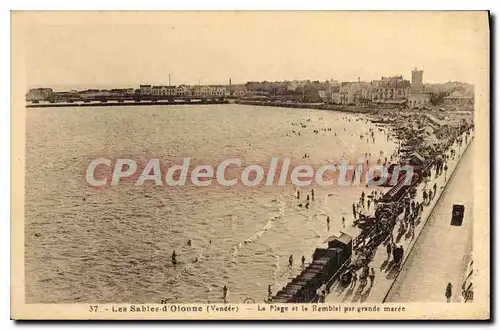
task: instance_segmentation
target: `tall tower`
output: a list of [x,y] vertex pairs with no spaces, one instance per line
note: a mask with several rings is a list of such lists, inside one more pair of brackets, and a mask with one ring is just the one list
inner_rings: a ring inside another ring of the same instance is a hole
[[423,70],[417,70],[416,67],[412,72],[411,94],[421,94],[423,91]]

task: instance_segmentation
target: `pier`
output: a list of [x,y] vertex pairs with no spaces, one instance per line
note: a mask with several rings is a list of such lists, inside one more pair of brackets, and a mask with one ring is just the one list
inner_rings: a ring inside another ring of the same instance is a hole
[[142,100],[135,100],[131,99],[123,100],[112,99],[100,100],[71,101],[57,102],[47,102],[39,103],[41,102],[30,103],[26,105],[26,108],[37,108],[60,107],[95,107],[124,106],[144,106],[167,105],[190,105],[213,104],[226,104],[230,102],[224,98],[199,98],[187,97],[177,98],[173,99],[153,100],[152,99]]

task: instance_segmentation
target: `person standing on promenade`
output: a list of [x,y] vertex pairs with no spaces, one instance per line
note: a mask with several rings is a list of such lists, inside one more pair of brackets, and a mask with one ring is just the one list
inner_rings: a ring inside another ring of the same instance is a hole
[[391,256],[392,250],[392,242],[388,242],[386,247],[387,257],[387,261],[389,261]]
[[357,278],[357,274],[353,269],[351,279],[350,288],[354,288],[356,286]]
[[404,256],[404,250],[403,245],[400,245],[399,250],[398,265],[398,266],[402,263]]
[[445,295],[447,299],[447,303],[449,303],[451,299],[452,293],[452,289],[453,287],[451,283],[448,283],[446,287],[445,294]]
[[423,195],[423,202],[426,203],[427,201],[427,196],[428,198],[427,193],[427,192],[424,188]]
[[372,287],[374,283],[375,276],[375,272],[373,266],[370,270],[369,275],[370,283],[370,287]]
[[444,179],[446,182],[447,178],[447,173],[448,167],[446,163],[444,165],[444,173],[445,175]]

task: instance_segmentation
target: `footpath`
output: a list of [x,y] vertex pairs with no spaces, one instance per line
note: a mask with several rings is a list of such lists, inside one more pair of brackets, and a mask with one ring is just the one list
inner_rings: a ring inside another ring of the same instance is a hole
[[375,279],[372,286],[368,280],[368,284],[364,287],[360,286],[358,280],[354,287],[340,287],[338,280],[330,289],[330,293],[326,296],[325,303],[377,303],[384,302],[400,271],[407,260],[413,248],[434,209],[441,197],[450,178],[455,172],[463,155],[467,149],[473,137],[473,131],[465,144],[465,135],[462,136],[463,143],[460,148],[456,142],[451,148],[456,150],[455,159],[451,158],[450,150],[446,153],[450,156],[447,162],[448,170],[437,177],[435,170],[431,171],[431,180],[421,183],[417,188],[416,202],[423,203],[423,191],[431,189],[435,183],[437,186],[436,194],[428,204],[423,204],[424,208],[419,222],[415,227],[414,236],[407,238],[404,234],[398,241],[398,233],[399,225],[395,226],[393,233],[397,247],[402,245],[404,250],[403,260],[400,266],[396,268],[388,261],[386,249],[383,244],[379,245],[369,266],[375,270]]

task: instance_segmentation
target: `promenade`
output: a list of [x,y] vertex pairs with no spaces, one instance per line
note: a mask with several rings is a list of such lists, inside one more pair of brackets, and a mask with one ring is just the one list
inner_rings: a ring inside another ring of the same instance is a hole
[[[386,297],[399,273],[401,268],[404,267],[413,247],[417,241],[435,207],[438,203],[443,192],[450,178],[455,171],[468,145],[473,140],[469,137],[466,144],[464,135],[461,149],[456,142],[452,147],[456,150],[455,160],[451,156],[447,162],[448,170],[437,177],[434,168],[431,173],[431,180],[421,183],[417,188],[417,195],[415,200],[423,204],[423,190],[431,189],[435,183],[437,186],[436,196],[424,207],[420,222],[416,222],[414,236],[408,238],[404,235],[398,240],[398,233],[399,225],[395,226],[393,233],[397,247],[402,245],[404,250],[403,261],[401,266],[397,268],[395,266],[388,268],[392,263],[388,262],[386,248],[382,243],[376,250],[375,255],[369,266],[374,268],[375,272],[375,279],[372,286],[369,280],[367,285],[363,287],[359,286],[359,280],[354,288],[348,286],[344,288],[340,286],[338,281],[330,288],[330,292],[326,297],[325,302],[328,303],[379,303],[385,301]],[[449,214],[451,218],[451,208]],[[450,155],[450,149],[447,154]]]
[[[469,191],[473,183],[474,155],[474,148],[478,147],[473,141],[467,153],[463,157],[456,173],[449,183],[441,199],[429,219],[427,224],[413,250],[390,291],[385,302],[445,302],[445,288],[448,283],[453,284],[451,302],[457,302],[461,300],[463,283],[472,248],[473,210],[473,193],[463,193]],[[464,220],[462,226],[450,226],[450,211],[454,203],[465,205]]]

